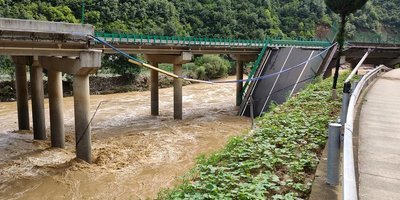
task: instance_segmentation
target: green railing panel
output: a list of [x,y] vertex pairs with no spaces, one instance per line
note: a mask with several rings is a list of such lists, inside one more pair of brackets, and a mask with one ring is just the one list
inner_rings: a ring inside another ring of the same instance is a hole
[[248,76],[248,78],[243,87],[240,95],[241,96],[237,97],[243,99],[243,96],[247,90],[248,86],[249,85],[251,81],[250,81],[254,76],[255,73],[260,65],[266,51],[270,42],[271,41],[265,41],[264,44],[264,46],[262,50],[258,56],[255,63],[254,64],[251,71],[250,72]]
[[400,44],[400,37],[397,33],[397,35],[393,34],[381,34],[366,32],[359,32],[355,34],[354,35],[348,42],[354,42],[369,43],[388,44]]
[[[165,36],[149,35],[123,34],[125,33],[107,33],[97,32],[94,34],[98,37],[102,37],[104,40],[112,42],[131,42],[143,44],[145,43],[152,44],[172,44],[195,45],[209,45],[239,47],[245,46],[252,47],[260,47],[264,46],[264,42],[259,40],[246,40],[227,38],[208,38],[186,37]],[[270,40],[270,45],[287,46],[321,46],[325,47],[330,45],[330,43],[326,41],[321,41],[309,39],[307,40],[299,38],[295,40],[280,39],[274,38]],[[394,38],[388,38],[388,41],[398,41],[398,39]]]

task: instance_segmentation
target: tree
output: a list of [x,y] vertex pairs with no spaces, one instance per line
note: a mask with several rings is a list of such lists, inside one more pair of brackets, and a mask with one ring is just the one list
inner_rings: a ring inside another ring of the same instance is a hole
[[15,70],[15,68],[13,63],[10,58],[10,57],[1,55],[0,58],[0,75],[7,75],[11,78],[11,82],[14,82],[15,78],[14,74]]
[[344,41],[345,37],[345,33],[346,19],[349,14],[353,13],[364,6],[368,0],[325,0],[325,2],[328,8],[339,15],[341,20],[340,29],[336,39],[339,45],[339,52],[335,70],[334,78],[333,83],[333,87],[332,87],[334,96],[335,98],[336,94],[337,82],[340,64],[340,57],[342,56],[343,52]]
[[103,58],[102,64],[102,68],[110,70],[112,73],[121,75],[122,76],[130,78],[135,78],[135,76],[139,74],[141,70],[141,68],[126,61],[124,57],[116,55],[105,55]]

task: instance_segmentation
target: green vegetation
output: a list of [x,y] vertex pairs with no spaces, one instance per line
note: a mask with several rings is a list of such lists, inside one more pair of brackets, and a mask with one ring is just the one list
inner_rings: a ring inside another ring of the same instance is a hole
[[[258,128],[246,136],[232,138],[224,149],[208,157],[200,157],[196,166],[187,176],[182,184],[171,190],[164,191],[159,194],[158,199],[286,199],[307,198],[310,192],[314,174],[322,150],[325,145],[327,137],[327,124],[337,116],[340,106],[340,100],[331,100],[331,79],[319,80],[312,84],[282,105],[276,105],[262,117],[257,120]],[[343,81],[345,75],[339,80]]]
[[[323,39],[328,38],[329,29],[338,19],[333,12],[326,8],[323,0],[269,0],[265,1],[247,0],[240,1],[236,0],[217,0],[213,1],[187,0],[150,0],[146,1],[130,0],[111,0],[107,1],[93,0],[85,0],[85,23],[94,24],[97,31],[154,35],[204,37],[246,39],[264,39],[269,37],[290,38],[312,38],[317,37]],[[400,0],[370,0],[363,9],[349,16],[348,32],[349,38],[365,38],[380,39],[395,38],[400,32],[400,20],[399,16],[400,10]],[[0,17],[4,17],[24,19],[31,19],[79,23],[82,16],[81,7],[82,0],[47,0],[43,1],[27,0],[0,0]],[[103,61],[104,70],[113,73],[135,77],[140,73],[140,69],[124,62],[120,57],[108,56]],[[203,79],[213,78],[201,66],[196,66],[197,72],[191,75]]]
[[114,74],[120,74],[118,75],[134,78],[141,72],[141,68],[128,62],[127,61],[125,57],[114,55],[105,55],[102,60],[102,65],[101,69],[104,71]]
[[[150,0],[146,1],[130,0],[111,0],[107,1],[93,0],[85,0],[85,22],[95,25],[97,31],[130,33],[156,35],[207,37],[225,37],[240,39],[263,39],[267,37],[291,37],[314,38],[317,34],[318,27],[329,27],[338,19],[325,5],[323,0],[269,0],[265,1],[247,0],[219,0],[211,1],[189,0]],[[24,0],[0,0],[0,17],[6,17],[26,19],[34,19],[56,21],[79,22],[81,18],[81,0],[48,0],[44,1]],[[370,0],[363,9],[350,16],[350,23],[356,25],[349,28],[349,34],[355,37],[358,31],[396,35],[400,30],[399,6],[400,0]]]
[[1,7],[0,12],[0,16],[3,17],[25,19],[33,19],[49,21],[60,21],[74,23],[80,22],[76,18],[71,8],[67,6],[60,3],[54,4],[50,1],[44,2],[40,1],[10,0],[0,0],[0,5]]
[[196,58],[194,63],[188,67],[193,71],[187,75],[197,79],[208,80],[227,76],[230,66],[231,68],[230,63],[226,60],[217,55],[204,55],[204,56]]
[[[14,75],[15,69],[14,65],[11,60],[8,56],[4,56],[0,55],[0,76],[9,76],[12,79],[10,80],[14,80]],[[1,81],[1,77],[0,78]]]

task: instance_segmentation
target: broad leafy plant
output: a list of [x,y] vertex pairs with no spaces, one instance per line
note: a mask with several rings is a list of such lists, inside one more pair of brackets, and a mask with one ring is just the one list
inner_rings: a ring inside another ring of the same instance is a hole
[[[187,175],[182,184],[171,190],[160,193],[158,199],[299,199],[307,199],[310,193],[315,171],[318,164],[322,150],[326,143],[327,137],[327,124],[337,116],[340,106],[340,100],[332,100],[330,96],[331,83],[332,79],[327,79],[310,85],[297,95],[281,105],[274,105],[270,112],[259,118],[257,122],[258,128],[248,135],[231,139],[224,149],[208,157],[200,157],[198,163],[191,173]],[[340,78],[342,82],[346,74]]]

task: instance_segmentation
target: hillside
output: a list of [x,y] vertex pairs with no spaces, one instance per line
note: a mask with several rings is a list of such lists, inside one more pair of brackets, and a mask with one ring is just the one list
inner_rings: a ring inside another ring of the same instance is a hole
[[[294,37],[310,38],[319,35],[339,20],[331,11],[327,10],[323,0],[266,0],[262,1],[254,0],[151,0],[144,1],[136,0],[111,0],[107,1],[93,0],[85,0],[85,13],[86,23],[94,24],[97,31],[134,33],[156,35],[169,35],[211,37],[226,37],[246,39],[260,39],[268,37]],[[0,0],[0,16],[4,17],[58,21],[65,21],[79,24],[81,17],[81,0],[49,0],[45,1],[23,0]],[[400,0],[370,0],[364,8],[350,17],[349,32],[350,36],[354,37],[356,32],[363,32],[395,35],[400,33],[400,8],[396,5],[400,5]]]

